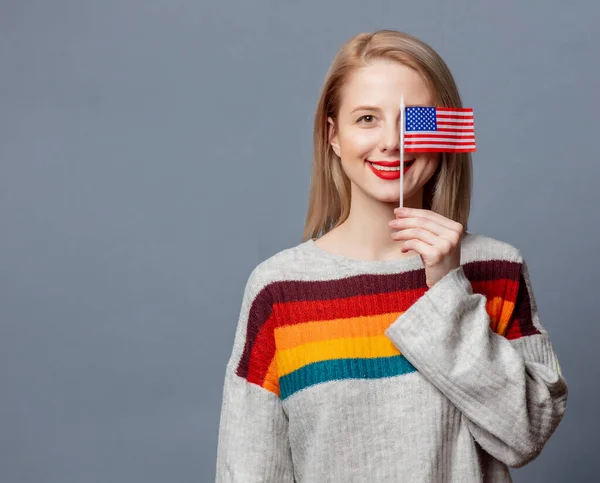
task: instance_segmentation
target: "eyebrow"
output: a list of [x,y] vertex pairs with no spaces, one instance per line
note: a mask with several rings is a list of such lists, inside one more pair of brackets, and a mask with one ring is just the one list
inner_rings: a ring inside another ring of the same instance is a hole
[[[381,108],[374,106],[370,106],[364,105],[366,106],[360,106],[353,109],[350,113],[351,114],[357,111],[364,110],[381,112]],[[405,107],[424,107],[422,106],[428,107],[427,105],[423,104],[405,104]],[[400,105],[398,103],[398,109],[400,109]]]
[[380,113],[381,109],[380,108],[373,106],[360,106],[358,107],[357,107],[351,111],[351,114],[357,111],[364,110],[379,111]]

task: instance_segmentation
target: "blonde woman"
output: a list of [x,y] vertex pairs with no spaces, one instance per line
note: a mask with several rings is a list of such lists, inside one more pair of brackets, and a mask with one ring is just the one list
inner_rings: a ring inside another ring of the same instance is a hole
[[246,285],[232,351],[225,376],[217,458],[217,482],[457,482],[511,482],[509,467],[520,467],[535,459],[556,429],[566,409],[567,387],[547,331],[541,326],[526,263],[518,249],[508,243],[466,231],[471,197],[471,153],[404,153],[405,169],[403,176],[404,210],[399,207],[399,102],[402,94],[407,106],[463,107],[457,88],[447,65],[429,45],[405,33],[386,30],[353,37],[341,48],[328,71],[316,109],[311,187],[303,242],[269,257],[253,270]]

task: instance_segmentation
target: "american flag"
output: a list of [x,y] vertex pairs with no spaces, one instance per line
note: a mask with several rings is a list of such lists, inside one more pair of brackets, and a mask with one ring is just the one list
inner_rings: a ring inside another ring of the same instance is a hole
[[476,150],[474,129],[473,110],[469,108],[435,107],[405,107],[406,116],[404,148],[406,152],[472,152]]

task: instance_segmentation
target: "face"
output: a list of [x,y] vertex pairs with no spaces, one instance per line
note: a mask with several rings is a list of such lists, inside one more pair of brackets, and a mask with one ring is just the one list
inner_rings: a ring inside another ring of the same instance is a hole
[[[343,89],[338,118],[335,122],[329,117],[329,141],[334,151],[341,160],[343,169],[352,182],[352,197],[362,194],[382,202],[399,204],[399,171],[377,171],[370,162],[400,162],[400,99],[403,94],[405,106],[434,106],[434,97],[425,82],[415,70],[397,62],[381,60],[357,71]],[[435,172],[441,158],[441,153],[405,153],[403,181],[404,206],[421,206],[423,187]]]

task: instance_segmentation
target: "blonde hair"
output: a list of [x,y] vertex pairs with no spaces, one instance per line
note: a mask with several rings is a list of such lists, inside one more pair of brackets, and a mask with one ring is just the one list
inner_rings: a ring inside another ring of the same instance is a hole
[[[303,241],[321,236],[344,222],[349,215],[351,198],[351,184],[328,140],[328,116],[336,122],[341,102],[341,90],[356,69],[369,65],[370,61],[381,59],[394,60],[413,68],[419,72],[433,93],[438,107],[462,107],[462,102],[452,74],[443,59],[426,43],[408,34],[392,30],[381,30],[374,33],[361,33],[348,40],[337,53],[326,75],[315,113],[313,140],[313,159],[308,206],[303,237]],[[443,153],[438,168],[424,187],[422,208],[431,210],[462,224],[466,233],[470,206],[472,179],[472,166],[471,153]]]

